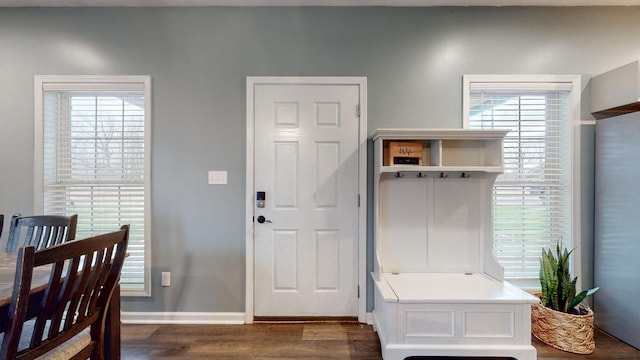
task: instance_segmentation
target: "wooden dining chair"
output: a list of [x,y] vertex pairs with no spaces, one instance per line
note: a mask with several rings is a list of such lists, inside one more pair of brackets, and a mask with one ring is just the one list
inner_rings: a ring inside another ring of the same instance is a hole
[[[110,299],[118,281],[127,250],[129,226],[125,225],[119,231],[75,241],[71,241],[38,251],[32,246],[19,248],[14,288],[8,317],[11,322],[9,329],[2,337],[0,350],[0,360],[17,359],[34,359],[44,355],[49,359],[104,359],[105,319]],[[50,280],[39,292],[32,282],[34,267],[50,266]]]
[[30,245],[34,246],[36,251],[71,240],[75,239],[77,220],[77,214],[69,216],[49,215],[23,216],[13,216],[10,221],[9,234],[6,249],[7,252],[16,252],[18,247]]

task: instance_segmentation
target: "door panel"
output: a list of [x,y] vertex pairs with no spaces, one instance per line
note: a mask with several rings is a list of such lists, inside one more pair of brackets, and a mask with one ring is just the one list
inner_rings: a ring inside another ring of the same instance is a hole
[[359,122],[356,109],[359,101],[359,88],[355,85],[263,85],[255,86],[255,155],[255,191],[266,191],[265,208],[254,208],[256,218],[263,215],[268,221],[254,224],[254,316],[357,316],[358,166]]

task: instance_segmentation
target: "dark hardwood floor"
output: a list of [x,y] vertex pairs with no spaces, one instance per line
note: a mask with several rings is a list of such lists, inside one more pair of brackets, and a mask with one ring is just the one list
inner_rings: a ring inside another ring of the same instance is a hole
[[[260,323],[249,325],[122,325],[122,358],[126,360],[131,359],[313,359],[381,359],[380,347],[378,338],[371,326],[347,321],[342,322],[270,323]],[[602,332],[596,331],[596,351],[589,355],[579,355],[563,352],[547,346],[532,337],[532,341],[538,352],[538,359],[543,360],[575,359],[604,360],[640,359],[640,351]]]

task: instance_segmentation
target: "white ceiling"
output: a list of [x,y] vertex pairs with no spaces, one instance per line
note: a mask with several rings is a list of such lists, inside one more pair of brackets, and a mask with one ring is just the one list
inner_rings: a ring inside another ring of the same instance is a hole
[[640,0],[0,0],[0,7],[64,7],[105,6],[118,7],[122,6],[133,7],[191,6],[640,6]]

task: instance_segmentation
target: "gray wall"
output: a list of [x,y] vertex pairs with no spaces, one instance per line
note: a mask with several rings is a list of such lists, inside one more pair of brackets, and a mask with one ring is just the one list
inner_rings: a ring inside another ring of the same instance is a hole
[[[315,8],[60,8],[0,9],[0,213],[33,212],[33,79],[35,74],[123,74],[150,75],[153,80],[153,235],[152,242],[154,294],[151,298],[124,299],[124,311],[173,311],[244,312],[245,77],[261,75],[347,75],[368,77],[369,132],[378,127],[461,127],[462,74],[581,74],[584,83],[583,119],[591,119],[588,109],[588,79],[594,75],[640,58],[640,7],[556,8],[380,8]],[[583,282],[590,283],[592,275],[593,171],[593,126],[584,126],[583,133]],[[207,170],[229,170],[228,186],[207,186]],[[172,270],[172,287],[160,288],[159,273]]]

